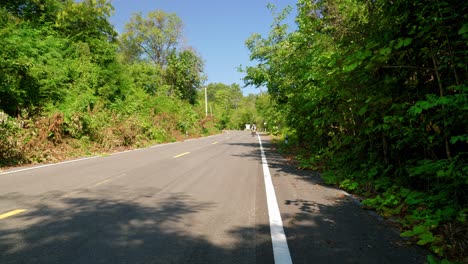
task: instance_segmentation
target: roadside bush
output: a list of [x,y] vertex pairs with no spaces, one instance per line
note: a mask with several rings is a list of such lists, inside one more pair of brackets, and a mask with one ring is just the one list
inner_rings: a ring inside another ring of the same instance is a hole
[[21,143],[18,139],[21,132],[21,129],[18,122],[4,114],[5,113],[0,112],[2,115],[2,119],[0,119],[0,166],[5,166],[24,163],[25,159]]

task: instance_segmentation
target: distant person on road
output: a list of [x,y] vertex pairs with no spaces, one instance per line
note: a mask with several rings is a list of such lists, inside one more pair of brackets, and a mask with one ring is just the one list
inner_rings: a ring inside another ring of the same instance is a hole
[[251,128],[252,132],[251,131],[252,138],[255,134],[256,136],[256,126],[254,123]]

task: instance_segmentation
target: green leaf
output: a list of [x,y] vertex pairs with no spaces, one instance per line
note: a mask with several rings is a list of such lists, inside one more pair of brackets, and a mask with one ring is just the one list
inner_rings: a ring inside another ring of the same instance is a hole
[[409,231],[406,231],[400,234],[401,237],[410,237],[415,235],[413,231],[411,230],[407,230]]
[[390,54],[392,50],[390,49],[392,48],[386,47],[388,48],[384,48],[379,51],[380,54],[386,56]]
[[465,135],[460,135],[451,137],[450,139],[450,143],[453,144],[454,144],[459,141],[466,143],[468,143],[468,134],[463,134]]
[[336,58],[332,59],[331,59],[329,63],[326,65],[329,67],[334,67],[336,64]]
[[357,68],[357,66],[360,64],[357,62],[354,63],[350,65],[347,65],[343,67],[343,71],[346,72],[350,72]]
[[357,55],[358,58],[362,60],[363,60],[371,56],[372,54],[373,53],[369,50],[365,50],[364,52],[359,52]]
[[397,44],[396,44],[395,48],[398,49],[402,47],[405,47],[411,44],[412,40],[411,38],[402,38],[400,39],[399,39]]
[[429,232],[428,227],[424,225],[415,225],[411,231],[407,231],[400,234],[400,236],[406,237],[411,236],[418,235],[427,232]]
[[367,112],[368,108],[368,105],[363,105],[365,106],[361,107],[357,113],[358,116],[362,116],[363,115]]
[[427,263],[430,264],[437,264],[440,262],[432,255],[428,255],[427,258]]
[[412,43],[412,39],[410,38],[405,38],[403,41],[403,46],[407,46],[411,44]]
[[424,245],[435,241],[436,238],[435,238],[431,232],[428,231],[419,235],[420,240],[416,243],[419,245]]
[[465,23],[458,32],[458,34],[462,35],[468,33],[468,24],[466,23]]

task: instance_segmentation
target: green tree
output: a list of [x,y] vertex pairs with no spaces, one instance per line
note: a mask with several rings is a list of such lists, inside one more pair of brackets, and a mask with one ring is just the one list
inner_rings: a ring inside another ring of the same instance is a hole
[[172,52],[168,59],[167,65],[164,76],[165,81],[171,88],[171,93],[176,92],[180,97],[180,98],[188,101],[192,104],[196,103],[197,94],[197,90],[201,88],[204,81],[205,81],[205,77],[203,73],[204,68],[204,64],[201,58],[192,50],[184,50],[179,53]]
[[[228,128],[231,129],[240,129],[237,121],[233,122],[233,118],[236,118],[237,114],[242,107],[243,95],[241,89],[239,85],[234,83],[234,84],[229,85],[221,83],[209,83],[206,87],[209,107],[215,117],[219,118],[219,128],[222,129]],[[204,99],[204,91],[202,96]]]
[[178,42],[182,36],[182,22],[176,14],[163,12],[165,11],[157,10],[148,13],[144,18],[141,13],[134,14],[129,22],[125,26],[126,30],[121,37],[121,41],[122,51],[129,60],[142,59],[147,59],[158,65],[162,68],[167,66],[169,58],[174,50],[177,49]]
[[108,0],[84,0],[79,2],[67,1],[62,10],[58,12],[55,24],[59,31],[66,36],[71,38],[75,41],[89,42],[92,39],[104,39],[111,42],[116,41],[117,34],[113,26],[109,21],[109,17],[113,14],[114,8]]
[[69,0],[5,0],[0,3],[0,7],[2,7],[10,14],[22,19],[22,20],[31,22],[34,24],[38,25],[46,23],[55,23],[58,14],[63,7],[64,4],[72,2]]
[[0,108],[5,110],[9,115],[16,116],[24,114],[29,115],[38,113],[45,104],[58,102],[63,99],[67,92],[67,82],[70,80],[68,76],[67,67],[62,66],[67,60],[63,51],[69,42],[65,39],[53,34],[48,33],[51,29],[47,27],[37,29],[31,27],[26,23],[15,23],[0,30],[0,38],[3,44],[0,50],[0,68],[2,69],[0,85],[0,96],[2,99],[0,103]]
[[154,67],[153,63],[142,61],[140,62],[135,62],[128,65],[128,70],[133,81],[137,87],[142,88],[146,92],[151,95],[156,95],[160,92],[160,88],[163,84],[162,69],[158,67]]
[[272,100],[271,96],[267,93],[260,93],[257,97],[255,103],[255,107],[258,114],[257,123],[259,128],[263,128],[270,132],[275,134],[279,132],[283,128],[285,127],[283,116],[284,114],[278,111],[278,107],[276,106],[276,102]]

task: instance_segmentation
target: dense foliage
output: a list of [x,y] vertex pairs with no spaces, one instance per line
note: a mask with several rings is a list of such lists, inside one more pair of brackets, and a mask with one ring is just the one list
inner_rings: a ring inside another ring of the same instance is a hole
[[468,26],[467,22],[468,6],[462,1],[453,0],[421,1],[307,0],[299,0],[298,5],[297,30],[289,33],[282,21],[289,10],[276,14],[270,34],[264,37],[254,33],[246,42],[256,66],[246,68],[245,83],[267,87],[277,113],[276,122],[285,124],[290,137],[302,150],[299,156],[303,166],[323,170],[324,180],[371,198],[364,201],[364,205],[376,209],[386,216],[398,217],[403,230],[402,236],[413,237],[418,244],[427,246],[438,255],[467,260],[468,228],[466,220],[468,195],[468,119],[468,79],[467,58]]
[[223,129],[231,129],[240,130],[245,129],[245,124],[261,124],[262,122],[256,108],[256,101],[263,97],[263,95],[251,95],[244,97],[242,94],[241,89],[238,84],[227,85],[220,83],[211,83],[206,86],[207,90],[208,108],[209,115],[217,116],[219,120],[218,124],[218,128]]
[[230,122],[228,111],[241,109],[244,98],[238,86],[229,86],[225,95],[220,89],[213,93],[213,108],[220,114],[205,116],[202,87],[206,79],[203,60],[193,48],[179,46],[179,39],[183,38],[182,21],[176,15],[157,10],[146,15],[135,14],[126,25],[126,31],[119,36],[108,20],[114,9],[108,0],[5,0],[0,3],[0,113],[0,166],[34,162],[50,161],[76,156],[181,139],[185,137],[214,133],[227,127]]

